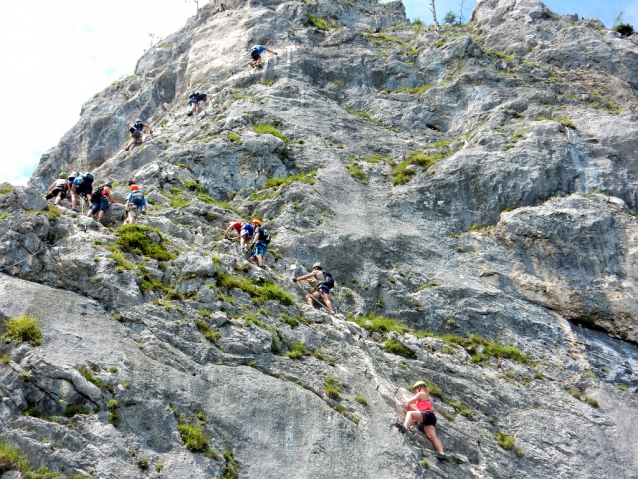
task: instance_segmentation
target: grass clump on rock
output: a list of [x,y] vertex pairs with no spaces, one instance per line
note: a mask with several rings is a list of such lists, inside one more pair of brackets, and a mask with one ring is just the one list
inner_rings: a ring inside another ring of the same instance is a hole
[[515,441],[514,437],[507,434],[501,431],[497,432],[495,437],[499,446],[506,450],[510,450],[514,449]]
[[417,171],[420,166],[422,171],[425,171],[437,162],[437,160],[444,158],[452,154],[453,152],[426,154],[422,152],[414,151],[407,154],[412,156],[411,158],[404,160],[391,171],[393,178],[392,184],[396,186],[406,183]]
[[170,407],[173,412],[178,423],[178,431],[187,449],[192,452],[209,452],[209,438],[203,429],[206,423],[205,416],[201,413],[196,414],[194,418],[189,416],[186,420],[179,412],[176,407],[171,404]]
[[199,330],[204,336],[206,339],[215,344],[219,341],[222,337],[221,333],[216,329],[212,328],[202,321],[196,320],[195,323]]
[[387,340],[382,347],[386,352],[404,357],[408,359],[417,359],[417,355],[413,351],[409,349],[397,340]]
[[290,346],[289,350],[286,354],[289,358],[294,359],[301,359],[303,356],[309,354],[304,344],[299,342],[295,342]]
[[350,321],[354,322],[365,329],[370,332],[375,332],[386,333],[392,331],[401,332],[404,330],[410,330],[409,326],[405,323],[393,318],[389,318],[371,313],[366,316],[360,316],[356,318],[351,318]]
[[46,467],[41,467],[34,471],[31,471],[31,466],[24,458],[22,454],[18,449],[11,446],[4,442],[0,442],[0,475],[10,471],[18,471],[23,479],[64,479],[61,474],[51,471]]
[[263,278],[255,279],[250,279],[242,277],[229,275],[217,270],[216,277],[216,281],[217,287],[222,287],[227,289],[238,288],[250,295],[255,303],[260,304],[269,300],[274,300],[278,301],[282,304],[288,306],[294,304],[294,300],[290,294],[281,289],[281,287],[269,280]]
[[261,134],[270,134],[282,140],[284,144],[288,145],[290,141],[283,133],[274,126],[266,123],[257,123],[253,129],[256,133]]
[[324,390],[327,397],[334,400],[338,400],[341,390],[340,385],[333,376],[327,376],[324,381]]
[[42,333],[39,327],[37,317],[30,315],[21,315],[16,318],[12,318],[5,320],[6,330],[5,334],[2,335],[1,339],[5,339],[9,341],[14,341],[18,345],[24,342],[29,342],[33,347],[42,344]]
[[[118,238],[115,243],[119,247],[123,250],[132,253],[134,252],[160,261],[165,261],[175,259],[176,255],[169,253],[163,245],[161,236],[146,226],[133,224],[121,226],[115,233]],[[159,238],[159,243],[155,243],[150,233],[156,233]]]

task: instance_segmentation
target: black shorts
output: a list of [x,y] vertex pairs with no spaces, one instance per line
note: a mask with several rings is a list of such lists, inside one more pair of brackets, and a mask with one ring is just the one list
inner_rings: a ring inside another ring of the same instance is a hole
[[83,194],[88,195],[86,196],[91,195],[92,191],[92,185],[85,183],[81,183],[83,184],[76,185],[75,194],[79,196]]
[[142,132],[140,131],[136,131],[131,134],[133,138],[140,138],[142,134]]
[[434,413],[430,411],[421,411],[422,418],[422,422],[423,426],[435,426],[437,421]]
[[256,50],[254,50],[251,52],[251,56],[254,61],[256,61],[261,58],[259,52]]
[[51,192],[46,195],[46,198],[47,200],[55,197],[59,194],[62,193],[61,198],[64,199],[65,197],[65,191],[67,190],[60,188],[54,188]]

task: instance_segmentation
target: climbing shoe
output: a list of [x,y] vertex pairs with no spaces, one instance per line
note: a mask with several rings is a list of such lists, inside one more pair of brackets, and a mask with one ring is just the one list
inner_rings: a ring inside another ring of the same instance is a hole
[[190,111],[185,115],[188,116],[193,116],[193,112],[191,111]]
[[447,459],[447,457],[445,453],[437,453],[436,456],[437,459],[441,461],[446,461]]
[[397,427],[400,433],[405,434],[408,432],[406,427],[402,424],[397,422],[393,424],[393,426]]

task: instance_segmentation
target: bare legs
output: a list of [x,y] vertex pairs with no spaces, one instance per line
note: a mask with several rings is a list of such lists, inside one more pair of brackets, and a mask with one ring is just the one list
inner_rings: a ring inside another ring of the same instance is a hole
[[[436,431],[434,426],[424,426],[424,432],[428,438],[433,444],[438,453],[443,453],[443,448],[442,444],[436,435]],[[407,430],[413,423],[417,424],[422,422],[422,415],[420,411],[407,411],[404,426]]]
[[306,295],[306,300],[308,305],[313,306],[313,298],[317,299],[320,298],[322,299],[332,314],[335,314],[335,312],[331,302],[329,298],[328,294],[323,293],[319,293],[318,291],[313,292],[315,293],[310,293]]

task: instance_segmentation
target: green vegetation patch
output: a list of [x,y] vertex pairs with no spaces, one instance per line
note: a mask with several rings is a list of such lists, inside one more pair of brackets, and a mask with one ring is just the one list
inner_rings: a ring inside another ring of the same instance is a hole
[[0,195],[2,195],[9,194],[14,192],[14,188],[10,186],[6,185],[1,185],[0,188]]
[[504,358],[515,360],[519,363],[528,363],[528,357],[518,349],[512,346],[504,346],[497,343],[488,343],[483,349],[481,353],[476,353],[471,359],[471,361],[477,363],[489,359],[489,357]]
[[174,260],[177,256],[167,251],[162,242],[162,237],[159,233],[155,231],[159,238],[159,243],[155,243],[150,235],[153,230],[145,226],[132,224],[133,225],[122,225],[115,233],[118,238],[114,244],[119,246],[122,250],[133,253],[133,252],[161,261]]
[[187,449],[192,452],[206,452],[209,446],[209,442],[208,438],[204,432],[202,424],[180,424],[178,427],[178,431]]
[[287,145],[289,144],[290,140],[279,130],[274,126],[263,122],[255,125],[253,129],[256,133],[261,134],[270,134],[277,137],[283,141]]
[[308,23],[308,24],[317,28],[321,30],[326,31],[330,29],[330,28],[324,20],[320,18],[315,17],[313,14],[308,11],[307,13]]
[[357,116],[365,120],[366,121],[379,125],[383,126],[381,122],[373,119],[370,116],[367,112],[363,112],[352,109],[345,107],[345,110],[349,113],[353,115]]
[[216,329],[212,328],[202,321],[196,320],[195,323],[199,330],[204,336],[206,339],[215,344],[219,341],[222,337],[221,333]]
[[385,351],[390,353],[404,357],[408,359],[417,359],[416,354],[397,340],[387,340],[382,347]]
[[369,178],[359,166],[356,162],[352,162],[345,165],[349,172],[351,176],[359,181],[363,184],[369,184]]
[[107,383],[94,376],[92,371],[83,364],[79,364],[75,367],[78,371],[85,379],[93,384],[100,389],[104,389],[108,391],[114,395],[115,393],[113,387]]
[[24,479],[64,479],[61,474],[51,471],[46,467],[41,467],[34,471],[31,470],[31,466],[24,458],[22,454],[18,449],[11,446],[4,442],[0,442],[0,474],[10,471],[19,471]]
[[510,450],[514,449],[515,441],[514,437],[507,434],[501,431],[496,433],[495,438],[499,446],[506,450]]
[[411,330],[411,328],[405,323],[393,318],[389,318],[371,313],[366,316],[360,316],[356,318],[349,318],[350,321],[354,322],[368,331],[386,333],[391,331],[402,332],[405,330]]
[[455,152],[450,151],[443,153],[424,154],[423,152],[413,151],[408,153],[408,155],[412,155],[412,157],[403,161],[392,170],[391,173],[393,177],[393,185],[400,185],[405,183],[417,172],[417,168],[408,168],[411,166],[421,167],[421,171],[425,171],[437,162],[437,160],[444,158],[454,153]]
[[269,178],[264,185],[262,189],[273,188],[290,184],[294,182],[301,182],[313,185],[315,182],[314,176],[318,173],[316,169],[310,171],[306,173],[299,173],[283,178]]
[[300,359],[304,356],[309,354],[304,344],[299,342],[295,342],[290,346],[289,350],[286,355],[287,356],[292,359]]
[[222,287],[227,289],[238,288],[250,295],[255,303],[260,304],[268,300],[274,300],[278,301],[282,304],[288,306],[294,304],[294,300],[292,296],[283,290],[280,286],[269,280],[263,278],[255,279],[249,279],[244,277],[234,276],[218,271],[216,272],[216,283],[218,287]]
[[403,88],[396,90],[395,90],[391,93],[403,93],[418,94],[423,93],[427,91],[436,85],[427,84],[412,88]]
[[41,330],[39,327],[37,317],[30,315],[21,315],[16,318],[5,319],[6,331],[0,339],[5,339],[10,341],[14,341],[17,346],[23,342],[28,342],[33,346],[41,345],[43,340]]
[[399,45],[407,47],[409,45],[408,44],[392,36],[383,34],[381,33],[374,33],[370,34],[367,34],[368,37],[378,39],[386,42],[390,42],[399,44]]

